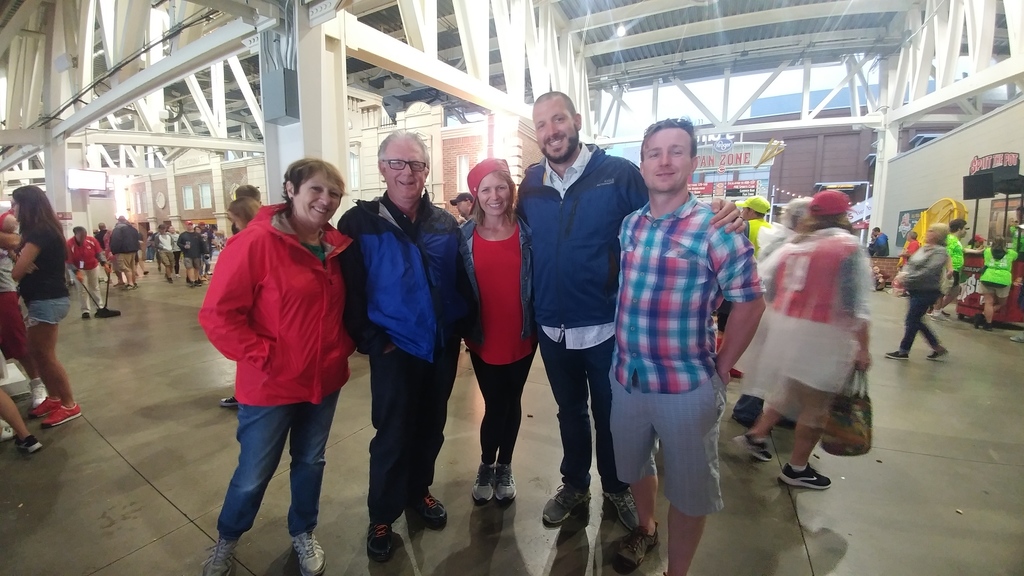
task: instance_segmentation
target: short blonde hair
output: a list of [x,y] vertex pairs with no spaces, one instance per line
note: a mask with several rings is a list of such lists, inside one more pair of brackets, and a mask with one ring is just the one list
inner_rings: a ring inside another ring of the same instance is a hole
[[950,233],[950,228],[948,224],[941,222],[937,222],[932,224],[928,227],[928,232],[935,232],[940,239],[945,240]]

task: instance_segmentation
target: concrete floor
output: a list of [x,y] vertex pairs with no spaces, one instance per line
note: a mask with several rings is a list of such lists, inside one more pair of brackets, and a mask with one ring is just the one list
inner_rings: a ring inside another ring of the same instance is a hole
[[[898,343],[905,303],[881,292],[874,297],[872,394],[875,408],[875,449],[863,457],[839,458],[817,451],[812,462],[835,481],[828,492],[790,490],[775,481],[783,459],[755,465],[728,441],[741,427],[728,420],[722,424],[721,468],[726,510],[710,519],[692,575],[1024,575],[1024,377],[1024,346],[1008,341],[1009,332],[982,333],[959,321],[940,324],[936,330],[952,354],[947,364],[925,362],[920,342],[909,363],[883,359]],[[122,318],[82,321],[74,310],[62,325],[60,352],[85,415],[68,425],[38,434],[46,449],[27,459],[8,442],[0,448],[0,575],[195,575],[216,535],[216,518],[237,457],[234,412],[217,406],[217,399],[230,394],[234,368],[209,345],[195,318],[205,290],[165,284],[154,271],[136,292],[114,294],[111,306],[124,312]],[[445,531],[429,532],[415,518],[395,524],[399,544],[393,561],[384,565],[368,562],[364,550],[370,406],[367,361],[356,355],[351,382],[344,388],[330,439],[318,537],[328,555],[328,575],[609,575],[616,542],[625,532],[599,497],[594,498],[590,519],[547,530],[539,520],[543,504],[559,484],[560,449],[554,403],[538,356],[524,395],[525,415],[514,464],[520,496],[511,508],[473,507],[469,494],[478,461],[478,427],[483,405],[466,356],[450,403],[446,442],[438,462],[434,494],[446,503],[450,518]],[[272,482],[256,525],[240,545],[238,575],[299,574],[286,529],[288,482],[286,459]],[[660,575],[666,564],[664,543],[655,549],[638,573]],[[775,448],[786,458],[793,433],[781,430],[774,434]],[[663,528],[666,501],[659,500]]]

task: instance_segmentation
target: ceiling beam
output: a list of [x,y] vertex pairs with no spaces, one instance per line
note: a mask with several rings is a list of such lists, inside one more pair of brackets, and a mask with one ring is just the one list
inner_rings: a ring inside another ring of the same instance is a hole
[[[630,35],[621,38],[615,37],[608,40],[591,44],[584,48],[584,55],[588,57],[670,41],[737,30],[805,20],[824,18],[839,18],[852,15],[897,12],[907,11],[913,4],[915,0],[844,0],[838,1],[757,11],[721,18],[717,18]],[[826,41],[831,33],[822,33],[821,38]]]
[[571,32],[580,32],[600,27],[607,26],[691,7],[700,7],[707,6],[715,1],[701,0],[647,0],[639,3],[623,6],[609,10],[592,13],[570,20],[568,26]]
[[[87,129],[82,134],[81,139],[84,144],[105,144],[135,146],[146,146],[211,150],[224,151],[253,152],[265,152],[264,145],[260,142],[230,138],[219,138],[172,133],[158,133],[135,131],[109,130],[101,130]],[[68,140],[76,141],[77,137]]]
[[42,0],[28,0],[22,4],[14,15],[4,27],[0,31],[0,58],[7,51],[16,36],[22,33],[23,28],[37,11],[42,4]]
[[1024,79],[1024,58],[1009,58],[977,73],[924,96],[894,110],[889,113],[889,122],[912,122],[914,118],[948,105],[954,104],[960,100],[1004,85],[1008,83]]

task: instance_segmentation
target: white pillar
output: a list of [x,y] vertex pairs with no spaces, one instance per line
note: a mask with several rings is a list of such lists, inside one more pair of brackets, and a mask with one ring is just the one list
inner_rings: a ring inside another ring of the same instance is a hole
[[179,213],[179,207],[177,199],[177,188],[173,161],[166,167],[167,203],[168,219],[178,233],[183,232],[183,222]]
[[883,115],[883,129],[878,131],[875,173],[873,188],[872,207],[870,226],[882,228],[886,194],[887,192],[888,162],[898,154],[899,136],[899,123],[889,124],[887,111]]
[[224,203],[225,195],[223,180],[223,173],[220,155],[211,155],[210,163],[210,167],[212,178],[212,206],[217,225],[219,231],[224,232],[230,231],[231,225],[230,219],[228,218],[227,207]]

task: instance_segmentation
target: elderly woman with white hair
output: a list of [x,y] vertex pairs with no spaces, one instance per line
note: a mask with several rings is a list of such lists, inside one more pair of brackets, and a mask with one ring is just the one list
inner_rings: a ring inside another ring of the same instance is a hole
[[[743,393],[734,407],[732,418],[749,429],[763,408],[764,386],[760,383],[757,362],[767,338],[770,313],[769,307],[762,316],[757,330],[749,346],[736,364],[736,369],[743,373]],[[793,238],[801,220],[808,214],[811,198],[796,198],[786,204],[780,217],[772,226],[762,228],[758,235],[759,252],[758,261],[763,262],[780,247]]]

